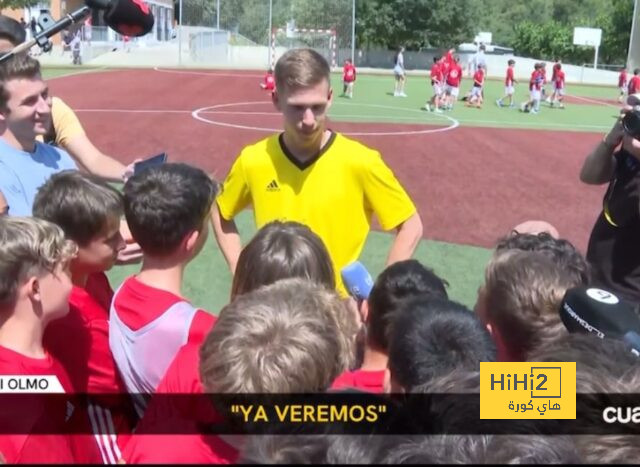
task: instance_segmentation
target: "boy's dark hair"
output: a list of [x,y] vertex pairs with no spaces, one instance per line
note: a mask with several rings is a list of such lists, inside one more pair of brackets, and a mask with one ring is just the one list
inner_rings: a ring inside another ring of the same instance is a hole
[[129,178],[124,187],[124,209],[127,222],[133,237],[139,244],[144,253],[159,256],[171,255],[191,231],[200,231],[204,227],[219,186],[201,169],[182,163],[167,163],[159,166],[149,168]]
[[405,260],[393,264],[386,268],[377,278],[368,299],[369,313],[367,332],[368,339],[382,350],[388,350],[390,328],[400,305],[403,300],[420,295],[448,299],[446,288],[449,284],[439,277],[430,269],[426,267],[416,260]]
[[47,220],[56,224],[62,228],[66,237],[74,241],[81,247],[86,245],[107,228],[110,223],[118,224],[123,213],[123,198],[121,193],[97,177],[89,174],[84,174],[74,170],[69,170],[52,175],[39,189],[36,195],[33,206],[33,216]]
[[635,68],[633,72],[634,74],[635,75],[639,75],[640,73],[640,68]]
[[14,46],[26,41],[26,31],[19,22],[12,18],[8,16],[4,15],[0,15],[0,39],[5,39],[12,43]]
[[539,252],[551,259],[563,269],[569,272],[575,279],[577,283],[585,285],[589,284],[591,280],[591,267],[580,252],[575,247],[572,243],[565,239],[557,239],[545,232],[536,234],[520,233],[515,232],[499,239],[496,246],[496,252],[500,252],[506,250],[517,250]]
[[434,56],[433,58],[433,62],[436,63],[442,58],[439,56]]
[[511,65],[515,64],[515,60],[511,59],[509,60],[508,61],[508,65]]
[[479,362],[496,361],[496,348],[487,329],[473,313],[464,306],[453,301],[420,296],[404,302],[393,323],[389,345],[389,361],[388,365],[394,379],[408,391],[415,387],[423,385],[442,375],[447,374],[454,370],[479,371]]
[[386,464],[410,464],[419,463],[442,464],[538,464],[579,463],[580,459],[571,438],[567,436],[515,435],[448,435],[416,437],[408,437],[405,443],[391,449],[383,461]]
[[40,65],[38,61],[28,56],[25,51],[8,59],[0,64],[0,111],[7,111],[7,103],[10,97],[6,88],[6,82],[13,79],[23,78],[24,79],[33,79],[40,76]]

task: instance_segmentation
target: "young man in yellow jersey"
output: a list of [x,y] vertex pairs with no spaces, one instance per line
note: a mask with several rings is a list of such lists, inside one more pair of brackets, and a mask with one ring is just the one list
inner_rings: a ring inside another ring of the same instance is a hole
[[245,147],[231,168],[217,201],[217,211],[213,212],[212,221],[217,241],[233,274],[242,245],[233,219],[242,210],[252,205],[256,224],[258,228],[273,220],[302,222],[320,236],[329,251],[334,266],[339,292],[346,294],[338,271],[359,257],[369,231],[373,213],[384,230],[395,229],[396,235],[387,258],[387,264],[410,258],[422,235],[422,222],[412,201],[378,152],[327,128],[327,115],[333,97],[330,85],[330,69],[323,56],[310,49],[297,49],[286,52],[278,61],[275,68],[276,90],[273,94],[273,104],[283,114],[284,131]]

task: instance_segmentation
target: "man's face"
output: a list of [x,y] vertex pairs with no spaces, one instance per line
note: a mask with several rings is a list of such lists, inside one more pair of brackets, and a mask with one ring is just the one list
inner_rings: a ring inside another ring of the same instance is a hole
[[0,118],[17,139],[22,142],[35,140],[36,135],[44,135],[48,130],[51,120],[51,102],[48,93],[48,85],[38,76],[33,78],[18,78],[7,81],[5,87],[9,97],[6,109],[0,110]]
[[283,114],[286,133],[302,143],[313,141],[322,136],[326,126],[326,116],[332,102],[332,91],[327,80],[321,82],[308,88],[291,90],[283,89],[274,93],[273,100],[275,107]]
[[89,273],[102,272],[110,269],[114,264],[120,251],[124,249],[126,245],[120,232],[120,226],[119,219],[115,219],[106,226],[101,233],[91,240],[87,245],[80,247],[78,251],[77,262],[82,265],[83,271]]

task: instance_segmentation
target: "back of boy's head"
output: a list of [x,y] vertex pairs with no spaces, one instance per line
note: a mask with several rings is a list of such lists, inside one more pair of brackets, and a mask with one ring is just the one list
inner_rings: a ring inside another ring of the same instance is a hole
[[635,68],[633,72],[634,74],[635,75],[639,75],[640,73],[640,68]]
[[[576,392],[581,395],[577,401],[577,410],[581,418],[588,427],[592,420],[594,425],[602,424],[602,394],[635,394],[640,384],[640,358],[633,354],[630,347],[624,342],[606,338],[602,339],[590,334],[570,334],[552,343],[530,357],[531,361],[544,362],[576,362]],[[632,459],[638,459],[640,455],[640,446],[637,435],[579,435],[573,437],[583,462],[608,464],[627,463]]]
[[484,303],[486,316],[482,317],[498,335],[512,358],[524,358],[537,347],[546,344],[567,333],[560,319],[558,310],[566,290],[580,284],[579,279],[547,256],[539,252],[507,250],[496,254],[485,270]]
[[389,345],[389,367],[394,381],[408,391],[417,386],[423,385],[437,377],[448,373],[456,369],[460,370],[479,371],[479,362],[496,360],[496,348],[486,328],[472,312],[461,304],[448,300],[420,296],[404,302],[395,319],[392,326]]
[[133,237],[139,244],[144,254],[161,257],[173,254],[187,236],[194,231],[201,231],[205,226],[215,197],[218,191],[218,184],[200,169],[183,163],[168,163],[146,169],[128,179],[124,187],[124,209],[127,222]]
[[321,239],[305,225],[295,222],[274,221],[263,226],[243,249],[239,256],[232,284],[231,295],[232,299],[241,294],[246,293],[264,285],[268,285],[282,279],[296,277],[312,281],[325,286],[330,289],[335,289],[335,277],[332,264],[327,250]]
[[586,285],[590,283],[591,277],[591,267],[584,257],[575,247],[572,243],[565,239],[555,238],[545,231],[537,234],[521,233],[515,232],[500,239],[496,246],[496,254],[508,250],[517,250],[538,252],[543,254],[551,259],[560,267],[572,275],[579,284]]
[[34,200],[33,211],[34,217],[42,218],[56,224],[62,228],[67,238],[75,241],[81,247],[86,245],[106,229],[119,225],[123,212],[123,197],[118,191],[97,177],[74,170],[61,172],[51,176],[39,189]]
[[515,64],[515,60],[511,59],[509,60],[508,61],[508,65],[513,65]]
[[15,305],[18,288],[31,276],[54,271],[58,265],[66,263],[71,260],[78,250],[75,243],[65,239],[62,229],[56,225],[42,219],[2,216],[0,220],[0,308],[9,308]]
[[369,310],[367,332],[367,337],[369,341],[380,349],[386,351],[388,347],[388,340],[391,324],[403,300],[421,295],[437,298],[448,298],[446,289],[447,283],[436,275],[433,271],[425,267],[418,260],[405,260],[393,264],[387,267],[377,278],[368,299],[368,306]]
[[222,394],[324,392],[345,368],[342,354],[346,351],[336,316],[336,310],[342,313],[349,313],[336,293],[316,284],[299,279],[285,279],[240,296],[223,308],[215,325],[200,348],[200,375],[206,392]]
[[571,438],[567,436],[515,435],[454,435],[447,434],[442,435],[407,438],[406,442],[390,450],[382,463],[387,464],[413,464],[417,463],[440,464],[554,464],[579,463],[580,459]]

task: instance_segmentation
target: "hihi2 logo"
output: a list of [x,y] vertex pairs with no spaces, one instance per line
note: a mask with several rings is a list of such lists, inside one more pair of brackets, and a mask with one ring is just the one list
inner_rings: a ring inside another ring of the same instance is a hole
[[482,362],[480,366],[480,419],[576,419],[576,362]]

